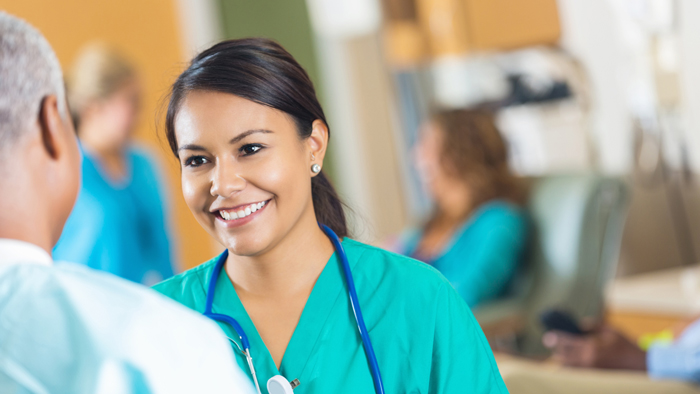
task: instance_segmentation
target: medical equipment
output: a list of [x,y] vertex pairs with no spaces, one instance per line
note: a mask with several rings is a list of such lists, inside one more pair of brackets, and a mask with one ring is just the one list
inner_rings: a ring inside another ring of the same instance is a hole
[[[337,235],[327,226],[320,224],[322,229],[333,244],[342,266],[348,288],[348,294],[361,337],[373,380],[376,394],[384,394],[384,389],[379,368],[374,351],[362,314],[347,256]],[[231,340],[246,358],[258,394],[261,393],[250,351],[250,346],[248,338],[242,327],[236,320],[229,316],[212,312],[212,306],[217,282],[228,256],[228,250],[225,250],[219,257],[210,278],[206,299],[204,315],[214,320],[230,325],[240,337],[242,348],[235,341]],[[298,380],[293,381],[294,385],[281,375],[277,375],[268,380],[267,387],[270,394],[291,394],[294,387],[299,384]]]

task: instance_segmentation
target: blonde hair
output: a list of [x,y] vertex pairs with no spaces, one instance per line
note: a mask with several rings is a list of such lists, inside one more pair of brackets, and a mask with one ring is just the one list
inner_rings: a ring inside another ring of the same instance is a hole
[[136,77],[136,71],[132,63],[116,50],[101,42],[96,42],[87,45],[80,51],[67,77],[68,97],[74,122],[78,125],[82,113],[90,104],[107,98],[116,92],[128,82]]

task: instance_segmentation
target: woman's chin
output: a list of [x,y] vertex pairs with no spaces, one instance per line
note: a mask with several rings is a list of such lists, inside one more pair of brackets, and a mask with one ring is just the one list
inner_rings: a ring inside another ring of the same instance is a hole
[[225,239],[222,243],[229,251],[229,253],[239,256],[253,257],[262,254],[267,248],[267,243],[263,241],[258,237],[240,236]]

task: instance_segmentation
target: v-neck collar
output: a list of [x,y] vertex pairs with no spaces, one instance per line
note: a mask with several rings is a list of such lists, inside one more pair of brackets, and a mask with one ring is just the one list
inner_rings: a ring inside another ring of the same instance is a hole
[[[279,373],[289,380],[299,379],[302,385],[313,380],[314,376],[309,376],[313,371],[315,366],[314,357],[327,334],[327,322],[333,309],[348,288],[341,268],[341,264],[336,250],[330,258],[318,278],[304,307],[300,318],[286,349],[279,370],[276,366],[269,352],[237,294],[228,276],[222,272],[218,279],[212,307],[213,312],[226,314],[237,320],[249,338],[251,351],[261,389],[266,390],[267,379]],[[347,250],[352,247],[345,239],[342,243],[348,257],[352,270],[357,262]],[[239,343],[238,336],[230,326],[226,325],[224,329],[228,335]]]
[[484,203],[478,206],[467,219],[457,226],[453,234],[449,237],[447,242],[442,246],[438,252],[431,256],[427,256],[417,255],[416,252],[425,233],[424,227],[416,231],[410,238],[411,247],[406,252],[407,255],[427,263],[433,265],[439,260],[445,257],[464,236],[473,223],[476,222],[487,209],[494,204],[499,202],[502,200],[496,200],[490,202]]

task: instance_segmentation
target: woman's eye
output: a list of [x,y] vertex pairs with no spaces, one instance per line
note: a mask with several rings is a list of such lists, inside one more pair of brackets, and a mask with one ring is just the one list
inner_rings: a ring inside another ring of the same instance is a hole
[[187,158],[184,163],[186,167],[197,167],[201,165],[205,164],[208,162],[206,158],[202,156],[194,156]]
[[244,156],[248,156],[256,153],[262,149],[263,149],[262,145],[260,144],[247,144],[242,146],[239,150],[243,155]]

